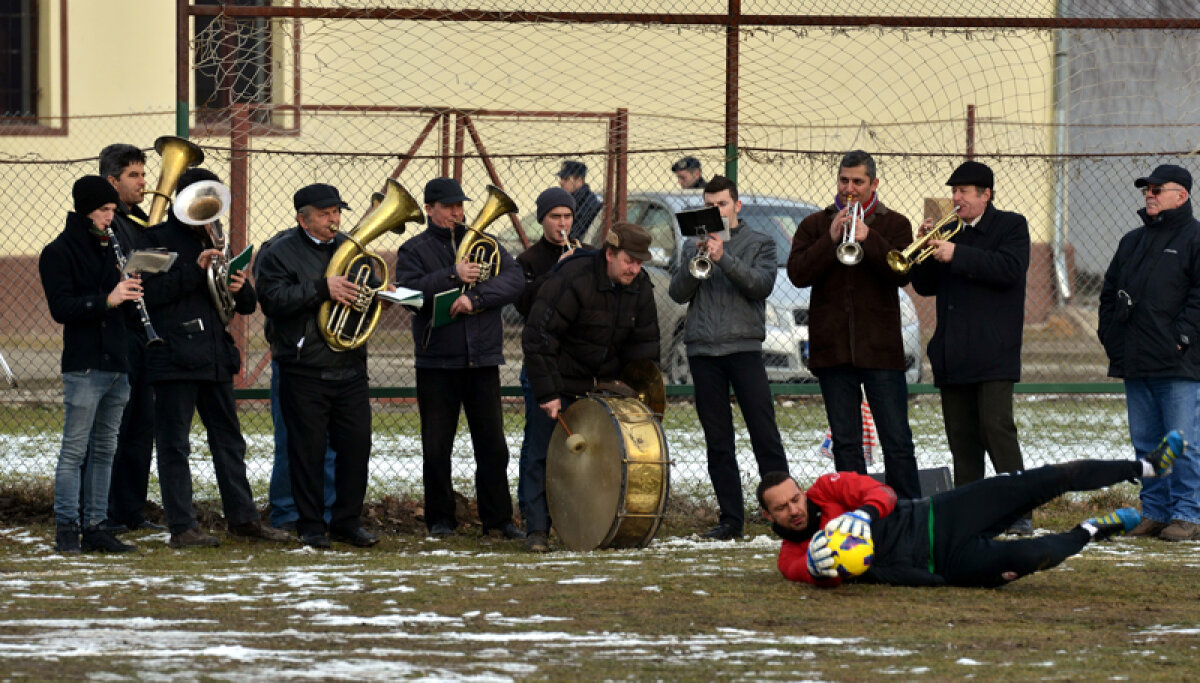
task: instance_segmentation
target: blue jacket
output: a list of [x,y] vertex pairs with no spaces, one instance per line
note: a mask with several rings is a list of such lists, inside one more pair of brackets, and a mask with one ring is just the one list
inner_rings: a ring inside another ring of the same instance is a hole
[[434,329],[431,324],[435,296],[441,292],[462,287],[463,283],[457,276],[455,268],[455,254],[465,229],[456,226],[453,236],[450,230],[430,225],[425,230],[403,244],[397,252],[395,280],[399,286],[420,290],[424,295],[425,304],[413,318],[412,332],[415,343],[415,368],[457,369],[496,366],[504,363],[501,309],[507,304],[515,302],[525,289],[525,278],[520,265],[499,245],[499,272],[465,291],[475,309],[471,315],[459,315],[454,321]]

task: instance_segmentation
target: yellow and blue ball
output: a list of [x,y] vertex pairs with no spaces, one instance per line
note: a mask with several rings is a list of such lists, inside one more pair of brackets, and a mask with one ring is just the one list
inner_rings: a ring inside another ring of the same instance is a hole
[[843,579],[864,574],[871,566],[874,556],[874,547],[872,541],[840,532],[834,532],[828,536],[828,547],[832,551],[836,570]]

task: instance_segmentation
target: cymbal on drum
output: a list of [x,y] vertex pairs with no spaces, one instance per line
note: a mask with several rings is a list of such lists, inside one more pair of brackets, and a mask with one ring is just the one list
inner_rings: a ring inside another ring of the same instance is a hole
[[657,415],[661,417],[665,411],[666,401],[665,386],[662,373],[656,364],[651,360],[647,358],[632,361],[622,369],[619,379],[633,389],[640,399],[644,403]]

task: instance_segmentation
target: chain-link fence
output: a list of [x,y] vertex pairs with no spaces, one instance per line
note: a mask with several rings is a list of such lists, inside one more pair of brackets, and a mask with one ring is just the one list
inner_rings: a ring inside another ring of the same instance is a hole
[[[1136,225],[1141,199],[1131,182],[1161,162],[1185,164],[1196,145],[1199,3],[1088,3],[1084,10],[1065,2],[869,2],[860,16],[832,19],[843,7],[813,2],[802,14],[785,2],[634,3],[623,0],[595,3],[583,14],[549,0],[517,6],[503,0],[384,9],[367,2],[181,4],[183,99],[191,103],[189,136],[206,151],[206,166],[234,185],[233,242],[257,244],[294,223],[290,197],[299,186],[318,181],[336,184],[352,206],[346,223],[356,222],[386,177],[395,177],[419,198],[424,182],[440,174],[458,177],[478,208],[488,182],[502,186],[521,206],[517,219],[501,218],[491,228],[513,252],[539,237],[532,199],[553,184],[563,160],[581,161],[607,209],[592,230],[593,239],[612,219],[627,218],[652,228],[662,259],[647,266],[655,278],[671,402],[665,422],[677,489],[708,495],[702,431],[690,404],[680,330],[684,310],[667,299],[665,285],[679,245],[671,214],[700,202],[699,191],[681,189],[671,166],[685,155],[700,160],[703,175],[736,175],[747,215],[786,250],[799,217],[832,201],[837,161],[849,149],[869,150],[879,163],[880,200],[915,223],[948,203],[945,179],[965,157],[977,158],[996,170],[996,206],[1026,215],[1034,242],[1028,280],[1021,394],[1016,412],[1028,464],[1128,451],[1120,386],[1106,379],[1106,359],[1095,337],[1098,284],[1120,234]],[[73,179],[96,170],[95,152],[113,141],[148,143],[176,126],[176,113],[166,101],[154,112],[73,111],[67,136],[0,137],[0,196],[13,214],[0,248],[11,291],[0,303],[0,349],[21,378],[20,390],[0,392],[0,477],[18,482],[50,479],[61,427],[60,328],[50,320],[36,274],[36,254],[61,228]],[[375,394],[372,497],[420,489],[420,447],[408,313],[393,307],[371,341],[370,375]],[[773,328],[763,352],[778,400],[779,421],[794,471],[808,479],[832,468],[820,451],[826,420],[806,363],[808,293],[781,279],[769,303]],[[921,466],[946,464],[946,442],[923,348],[933,330],[933,302],[906,291],[904,317],[914,432]],[[270,371],[261,313],[232,323],[246,358],[238,389],[256,491],[269,474],[273,441],[265,400]],[[514,483],[521,436],[519,316],[506,315],[505,405]],[[469,493],[473,462],[465,423],[455,448],[455,473]],[[193,443],[196,477],[212,481],[200,426]],[[390,261],[405,236],[386,235],[371,245]],[[757,478],[747,439],[739,444],[747,488]],[[151,153],[148,168],[153,183],[158,158]]]

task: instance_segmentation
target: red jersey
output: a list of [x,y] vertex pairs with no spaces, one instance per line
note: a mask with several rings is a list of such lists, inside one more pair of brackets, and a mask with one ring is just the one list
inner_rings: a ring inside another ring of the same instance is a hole
[[[810,519],[810,526],[815,523],[825,524],[843,514],[868,505],[878,512],[877,519],[885,517],[895,509],[897,497],[893,489],[868,476],[850,472],[837,472],[823,475],[805,492],[811,507],[815,505],[821,512],[820,520]],[[825,587],[839,586],[842,581],[840,577],[826,579],[812,577],[808,572],[806,560],[809,541],[796,542],[783,539],[777,564],[780,571],[789,580],[806,582]],[[814,533],[821,529],[811,528]]]

